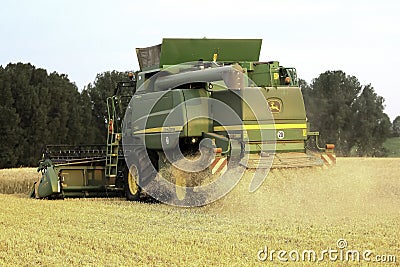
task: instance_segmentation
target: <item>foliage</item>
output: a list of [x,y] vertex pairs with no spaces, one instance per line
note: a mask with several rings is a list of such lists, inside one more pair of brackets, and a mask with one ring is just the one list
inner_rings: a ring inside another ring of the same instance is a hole
[[370,85],[362,86],[356,77],[347,75],[341,71],[328,71],[323,73],[309,85],[302,80],[300,84],[304,95],[308,118],[314,128],[321,131],[321,143],[335,143],[338,154],[348,156],[352,153],[359,156],[382,156],[386,153],[381,144],[390,136],[391,123],[389,117],[383,112],[384,108],[384,99],[376,94],[373,87]]
[[49,74],[44,69],[36,68],[30,64],[16,63],[18,64],[9,64],[4,68],[0,68],[0,91],[2,95],[0,103],[0,132],[2,136],[0,143],[1,154],[0,163],[0,168],[22,165],[36,165],[42,150],[46,144],[69,144],[73,145],[91,142],[92,136],[86,136],[84,132],[91,132],[90,118],[81,115],[88,113],[84,110],[90,106],[86,99],[82,97],[75,85],[69,81],[68,76],[54,72]]
[[393,136],[396,137],[400,137],[400,116],[398,116],[394,119],[392,129],[393,127]]
[[390,157],[400,157],[400,137],[391,137],[386,140],[383,145],[387,152],[389,158]]
[[112,96],[116,87],[118,82],[127,80],[126,74],[122,72],[112,71],[113,72],[108,71],[97,75],[95,80],[93,84],[89,84],[85,88],[82,93],[85,97],[89,97],[91,105],[92,112],[92,116],[95,127],[94,131],[95,139],[95,143],[105,143],[104,138],[107,133],[107,129],[106,125],[108,120],[107,103],[107,98]]
[[34,166],[40,158],[43,148],[49,144],[62,144],[73,145],[105,143],[107,114],[106,99],[112,95],[118,81],[126,79],[123,73],[115,71],[98,74],[94,83],[89,85],[79,92],[75,84],[70,81],[67,75],[54,72],[49,74],[44,69],[38,68],[30,64],[16,63],[18,64],[9,64],[4,68],[0,66],[0,92],[2,96],[0,100],[0,133],[2,137],[0,141],[0,168],[19,166]]
[[18,161],[18,153],[14,153],[20,149],[19,138],[22,130],[19,126],[20,122],[20,117],[14,105],[15,102],[12,94],[10,80],[6,75],[4,70],[0,65],[0,87],[1,91],[0,104],[0,134],[1,138],[0,145],[0,167],[9,166],[15,166]]
[[[46,125],[49,123],[54,123],[47,120],[47,115],[52,112],[56,113],[56,109],[59,107],[57,102],[55,103],[50,100],[50,94],[54,91],[50,89],[48,76],[45,70],[36,68],[29,64],[17,63],[19,64],[10,64],[1,69],[1,86],[0,90],[3,97],[2,109],[7,110],[9,114],[0,117],[0,126],[9,128],[3,130],[7,133],[1,142],[2,151],[7,151],[0,163],[0,167],[9,167],[24,163],[33,164],[34,160],[37,160],[38,154],[37,152],[44,143],[41,141],[48,141],[49,134],[48,127],[53,125]],[[54,122],[58,121],[56,116]],[[61,108],[64,103],[60,103]],[[57,126],[61,126],[59,122]],[[10,154],[13,154],[13,158]]]

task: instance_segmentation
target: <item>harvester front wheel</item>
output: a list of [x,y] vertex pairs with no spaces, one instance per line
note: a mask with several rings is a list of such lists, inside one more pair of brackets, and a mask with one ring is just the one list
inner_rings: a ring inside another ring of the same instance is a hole
[[139,139],[135,139],[132,143],[134,148],[129,155],[127,161],[129,168],[125,176],[125,194],[127,200],[139,200],[142,189],[142,187],[146,187],[155,177],[157,172],[157,166],[154,166],[158,161],[157,153],[153,151],[148,151]]
[[134,164],[132,164],[129,169],[126,177],[125,192],[125,193],[127,200],[133,201],[135,200],[139,200],[140,196],[140,192],[141,190],[138,184],[139,174],[138,167]]

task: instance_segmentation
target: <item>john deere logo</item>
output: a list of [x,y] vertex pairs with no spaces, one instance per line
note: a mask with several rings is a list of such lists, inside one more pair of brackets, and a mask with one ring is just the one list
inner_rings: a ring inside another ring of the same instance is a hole
[[274,98],[272,99],[268,99],[268,102],[270,110],[273,113],[277,113],[281,112],[282,105],[282,101],[280,99]]

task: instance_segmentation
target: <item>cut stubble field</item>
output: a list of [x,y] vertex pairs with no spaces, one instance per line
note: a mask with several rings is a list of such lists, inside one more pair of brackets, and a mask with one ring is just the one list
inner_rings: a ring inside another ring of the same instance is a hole
[[[292,265],[310,265],[308,259],[302,260],[302,251],[314,250],[319,258],[321,251],[330,249],[339,251],[335,260],[325,254],[322,260],[324,265],[332,263],[342,265],[347,262],[340,259],[340,251],[355,250],[362,252],[371,250],[369,260],[376,261],[375,255],[395,255],[397,265],[400,260],[400,159],[354,158],[339,158],[336,167],[324,169],[307,169],[273,170],[256,193],[249,193],[248,189],[252,172],[248,171],[234,190],[221,199],[207,206],[198,208],[180,208],[157,203],[128,202],[123,199],[97,199],[36,200],[28,198],[26,194],[32,181],[37,177],[35,169],[20,169],[0,170],[0,237],[0,266],[79,266],[130,266],[137,265],[188,266],[259,266],[282,263],[285,259]],[[345,248],[339,249],[337,242],[340,238],[348,242]],[[288,252],[282,257],[278,257],[278,250]],[[294,262],[296,254],[292,251],[299,252],[299,258]],[[361,265],[369,264],[361,257]],[[359,262],[351,261],[352,266]],[[13,190],[19,194],[10,194]]]

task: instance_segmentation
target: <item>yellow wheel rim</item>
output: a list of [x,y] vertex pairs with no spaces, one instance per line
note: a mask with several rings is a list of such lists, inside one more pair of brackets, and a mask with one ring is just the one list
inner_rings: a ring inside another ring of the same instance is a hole
[[132,195],[136,195],[137,194],[139,189],[138,186],[138,171],[136,166],[134,165],[132,165],[129,170],[128,177],[128,182],[129,190]]

